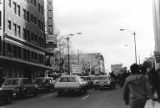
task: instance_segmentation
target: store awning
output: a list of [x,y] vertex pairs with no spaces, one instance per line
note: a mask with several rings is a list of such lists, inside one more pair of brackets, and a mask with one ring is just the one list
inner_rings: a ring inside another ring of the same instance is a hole
[[0,55],[0,64],[5,64],[3,65],[7,64],[6,65],[21,66],[28,67],[29,68],[40,69],[47,70],[45,69],[53,70],[53,67],[46,66],[42,64],[35,63],[27,61],[22,60],[20,59],[8,57]]

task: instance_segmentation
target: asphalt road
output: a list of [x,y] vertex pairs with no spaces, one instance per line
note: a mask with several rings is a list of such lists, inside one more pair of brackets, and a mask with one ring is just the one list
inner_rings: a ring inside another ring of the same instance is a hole
[[54,93],[41,94],[37,97],[32,97],[25,99],[21,100],[17,100],[13,103],[15,104],[1,105],[0,108],[125,108],[122,96],[122,88],[118,87],[115,88],[117,89],[107,89],[97,90],[95,91],[94,89],[88,90],[88,93],[80,95],[70,94],[72,93],[61,95],[63,96],[57,96],[57,93],[52,92]]

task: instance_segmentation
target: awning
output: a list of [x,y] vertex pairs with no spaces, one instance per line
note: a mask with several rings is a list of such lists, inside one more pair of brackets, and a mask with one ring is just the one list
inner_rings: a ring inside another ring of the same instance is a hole
[[46,66],[42,64],[35,63],[27,61],[22,60],[17,58],[13,58],[0,55],[0,64],[9,65],[9,64],[15,66],[23,66],[29,68],[40,69],[47,70],[45,69],[53,70],[53,67]]

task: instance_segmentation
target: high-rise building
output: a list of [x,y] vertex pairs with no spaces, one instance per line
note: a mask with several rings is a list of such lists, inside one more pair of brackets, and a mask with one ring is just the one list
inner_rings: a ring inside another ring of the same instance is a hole
[[47,69],[51,69],[51,68],[45,65],[46,40],[46,38],[44,26],[45,22],[44,11],[44,0],[0,0],[0,66],[3,70],[3,74],[7,77],[27,77],[32,78],[44,75],[44,71]]

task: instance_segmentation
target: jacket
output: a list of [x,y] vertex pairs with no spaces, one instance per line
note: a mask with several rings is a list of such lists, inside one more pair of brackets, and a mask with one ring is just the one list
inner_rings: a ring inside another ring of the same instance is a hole
[[134,101],[143,99],[146,100],[150,98],[152,98],[152,94],[150,86],[148,81],[148,77],[146,75],[140,74],[132,74],[126,78],[126,81],[124,87],[124,100],[126,104],[129,104],[129,100]]

